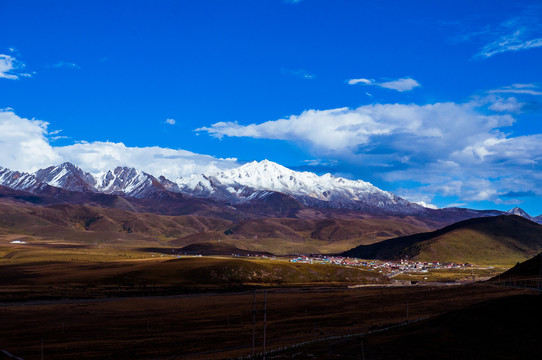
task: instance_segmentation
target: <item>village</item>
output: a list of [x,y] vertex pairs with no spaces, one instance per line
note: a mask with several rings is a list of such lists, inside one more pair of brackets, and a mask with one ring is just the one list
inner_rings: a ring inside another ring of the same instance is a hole
[[406,260],[394,261],[368,260],[354,258],[350,258],[338,256],[314,255],[309,256],[301,255],[288,260],[294,263],[325,264],[356,267],[362,267],[370,271],[377,271],[385,274],[389,276],[393,276],[399,273],[412,272],[427,272],[431,270],[442,269],[461,269],[472,268],[473,264],[463,263],[447,263],[433,262],[411,261]]

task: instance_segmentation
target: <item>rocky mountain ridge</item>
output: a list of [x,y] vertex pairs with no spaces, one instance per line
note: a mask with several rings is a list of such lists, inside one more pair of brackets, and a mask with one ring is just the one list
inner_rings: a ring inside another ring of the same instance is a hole
[[[320,176],[309,172],[297,172],[270,161],[265,160],[260,162],[251,162],[234,169],[213,174],[203,174],[177,179],[173,181],[161,176],[157,178],[138,169],[120,166],[112,170],[99,174],[89,174],[70,162],[29,173],[14,171],[0,167],[0,186],[31,193],[54,192],[51,187],[74,192],[115,195],[144,200],[157,200],[167,198],[173,201],[180,198],[208,200],[234,207],[250,208],[251,204],[263,204],[280,209],[280,213],[288,214],[288,208],[293,211],[305,207],[328,209],[360,211],[380,215],[390,214],[403,216],[408,215],[423,216],[427,218],[447,216],[453,212],[462,212],[460,219],[481,216],[499,215],[504,212],[448,208],[439,210],[427,204],[423,206],[406,200],[390,192],[384,191],[367,182],[360,180],[350,180],[328,174]],[[542,215],[534,218],[519,208],[514,208],[507,213],[519,215],[536,222],[542,223]]]

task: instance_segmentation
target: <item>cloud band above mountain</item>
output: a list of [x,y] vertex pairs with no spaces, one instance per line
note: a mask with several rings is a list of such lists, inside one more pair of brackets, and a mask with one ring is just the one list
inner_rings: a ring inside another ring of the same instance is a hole
[[203,155],[184,150],[172,149],[157,147],[127,147],[123,143],[101,142],[81,142],[67,146],[52,146],[48,140],[58,132],[47,133],[49,123],[38,120],[22,118],[9,109],[0,112],[0,166],[22,171],[35,171],[42,168],[68,161],[78,165],[84,170],[93,173],[97,173],[109,170],[118,166],[125,166],[134,167],[156,176],[164,175],[169,178],[174,178],[199,173],[215,172],[230,169],[239,165],[235,159],[220,159],[207,155]]

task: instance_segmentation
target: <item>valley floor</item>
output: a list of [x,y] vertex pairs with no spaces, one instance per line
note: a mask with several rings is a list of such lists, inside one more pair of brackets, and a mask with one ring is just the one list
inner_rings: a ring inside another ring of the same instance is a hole
[[[305,342],[372,331],[407,322],[429,319],[454,311],[458,311],[491,299],[506,299],[513,295],[537,293],[532,290],[478,283],[456,286],[405,286],[385,287],[391,280],[380,273],[355,267],[324,264],[302,264],[281,260],[229,257],[181,257],[117,248],[41,247],[29,247],[19,244],[0,249],[4,254],[0,260],[0,360],[4,350],[23,359],[223,359],[249,356],[252,352],[253,320],[255,315],[255,352],[263,351],[265,317],[266,350],[282,348]],[[277,358],[295,358],[297,353],[286,352],[273,355]],[[325,358],[329,347],[324,347],[316,358]],[[372,283],[371,287],[348,287]],[[255,295],[256,311],[252,308]],[[264,306],[264,292],[268,300]],[[311,354],[312,348],[302,354]]]

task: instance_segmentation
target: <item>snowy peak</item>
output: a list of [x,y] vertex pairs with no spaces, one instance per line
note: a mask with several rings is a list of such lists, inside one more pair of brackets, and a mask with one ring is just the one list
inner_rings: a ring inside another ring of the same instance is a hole
[[327,174],[320,176],[310,172],[297,172],[270,161],[265,161],[248,163],[238,168],[210,175],[195,175],[185,178],[179,178],[176,182],[181,192],[200,197],[211,197],[216,199],[241,202],[250,200],[254,197],[254,193],[260,191],[268,191],[279,192],[293,197],[304,205],[313,206],[356,209],[377,209],[394,211],[405,208],[408,212],[424,210],[421,206],[409,202],[391,193],[381,190],[369,183],[361,180],[354,181]]
[[362,180],[354,181],[336,177],[330,174],[319,176],[310,172],[299,172],[291,170],[283,166],[267,160],[259,162],[252,162],[244,165],[238,168],[220,173],[214,176],[219,182],[232,185],[234,184],[251,187],[257,189],[275,191],[285,193],[291,195],[300,195],[309,196],[324,201],[328,201],[334,192],[344,190],[348,188],[346,195],[354,199],[357,199],[356,193],[372,193],[389,194]]
[[[125,167],[118,167],[101,175],[94,176],[89,173],[85,172],[78,167],[67,162],[60,165],[38,170],[35,174],[23,173],[17,171],[13,171],[0,167],[0,185],[17,190],[33,192],[39,192],[48,186],[51,186],[71,191],[102,193],[118,195],[125,195],[138,198],[152,197],[158,193],[166,191],[166,188],[154,177],[142,171],[133,168]],[[177,185],[164,178],[163,182],[169,186],[169,191],[178,192]]]
[[516,207],[507,211],[508,214],[516,215],[524,217],[530,220],[534,219],[527,213],[522,209],[518,207]]
[[142,198],[157,191],[165,190],[158,180],[152,176],[142,171],[132,168],[119,166],[112,171],[111,170],[101,176],[97,183],[96,189],[100,192],[109,194],[126,195],[138,198]]
[[507,211],[508,214],[512,214],[514,215],[521,216],[527,219],[537,223],[540,224],[542,224],[542,215],[540,215],[535,217],[531,216],[526,212],[522,209],[518,207],[516,207]]
[[173,192],[180,192],[177,184],[168,179],[163,176],[160,176],[158,179],[159,183],[165,188],[165,190]]
[[0,185],[13,189],[18,190],[28,191],[32,192],[37,190],[41,185],[36,179],[34,175],[27,173],[16,171],[12,171],[9,169],[0,167]]
[[37,181],[53,186],[72,191],[95,191],[96,181],[92,175],[83,171],[78,167],[68,162],[67,162],[57,166],[52,166],[45,169],[38,170],[35,174]]

